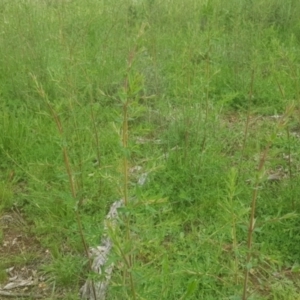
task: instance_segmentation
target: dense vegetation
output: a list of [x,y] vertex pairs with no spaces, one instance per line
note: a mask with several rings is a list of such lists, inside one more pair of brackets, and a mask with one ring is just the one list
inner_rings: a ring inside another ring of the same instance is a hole
[[[120,212],[119,226],[110,233],[115,246],[110,260],[116,264],[107,299],[299,299],[300,208],[299,195],[300,143],[299,116],[300,76],[300,2],[295,0],[228,0],[138,0],[21,0],[1,0],[0,9],[0,216],[17,215],[22,219],[21,233],[34,238],[34,252],[30,244],[20,252],[1,251],[0,278],[2,283],[7,281],[6,269],[14,265],[17,269],[33,264],[46,279],[52,293],[47,299],[54,299],[63,292],[64,299],[78,299],[78,291],[85,279],[90,276],[82,236],[89,247],[98,245],[103,231],[103,221],[111,203],[125,197],[127,204]],[[11,232],[4,225],[0,232],[1,245]],[[138,185],[139,178],[148,175],[144,185]]]

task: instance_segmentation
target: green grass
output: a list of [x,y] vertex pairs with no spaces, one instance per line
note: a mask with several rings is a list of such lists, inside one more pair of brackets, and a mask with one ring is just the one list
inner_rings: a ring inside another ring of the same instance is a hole
[[[28,224],[28,234],[36,237],[42,251],[49,251],[51,259],[38,263],[37,267],[53,286],[52,299],[64,288],[69,299],[76,299],[79,288],[89,275],[81,233],[89,247],[99,245],[105,216],[111,204],[124,196],[124,176],[128,180],[127,185],[130,202],[120,212],[119,226],[111,235],[115,246],[110,260],[116,263],[107,299],[242,299],[245,271],[249,273],[247,299],[299,299],[299,186],[299,96],[300,4],[294,0],[231,1],[161,0],[120,1],[72,0],[2,1],[0,5],[0,153],[0,211],[2,216],[18,209]],[[251,247],[247,246],[252,199],[256,200],[255,225]],[[128,109],[128,146],[122,140],[125,105]],[[144,186],[137,185],[138,177],[145,172],[149,174]],[[1,251],[1,260],[9,262],[19,260]],[[123,167],[125,157],[128,164],[129,174],[127,178]],[[1,281],[6,279],[4,264],[0,271]],[[130,268],[126,264],[124,255],[133,259]],[[2,227],[0,241],[5,240],[6,227]],[[129,170],[136,166],[143,167],[138,173]],[[78,225],[78,215],[82,224],[82,233]],[[134,285],[129,284],[129,273]],[[63,155],[66,150],[69,163]],[[70,178],[74,185],[70,190]]]

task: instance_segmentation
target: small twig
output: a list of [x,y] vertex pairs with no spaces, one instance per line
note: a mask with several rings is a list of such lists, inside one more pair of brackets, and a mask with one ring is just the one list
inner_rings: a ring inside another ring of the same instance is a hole
[[0,291],[0,296],[11,298],[30,298],[28,297],[35,299],[45,299],[45,295],[32,294],[28,293],[14,293],[1,290]]

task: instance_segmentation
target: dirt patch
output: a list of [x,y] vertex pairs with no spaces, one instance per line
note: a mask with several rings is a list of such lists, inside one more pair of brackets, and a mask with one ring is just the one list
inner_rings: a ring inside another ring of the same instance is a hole
[[28,298],[33,299],[47,299],[51,291],[51,290],[47,283],[47,280],[40,270],[43,264],[51,259],[49,252],[43,249],[31,231],[31,227],[27,223],[22,214],[17,211],[13,211],[0,216],[1,233],[0,248],[0,270],[1,274],[0,295],[0,299],[7,299],[7,297],[18,299]]

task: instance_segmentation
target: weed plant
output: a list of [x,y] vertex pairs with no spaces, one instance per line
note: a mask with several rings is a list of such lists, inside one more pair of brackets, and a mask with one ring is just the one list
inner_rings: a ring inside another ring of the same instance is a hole
[[[109,299],[299,299],[299,155],[299,98],[300,4],[294,0],[237,1],[153,0],[100,1],[92,0],[24,0],[20,1],[0,1],[0,217],[18,210],[28,225],[28,234],[34,235],[42,251],[49,251],[50,258],[40,262],[37,268],[47,276],[54,300],[63,288],[68,299],[76,299],[80,285],[90,275],[83,240],[87,246],[99,245],[103,229],[103,221],[111,203],[123,197],[127,205],[120,210],[119,226],[110,235],[115,245],[109,261],[115,263],[114,273],[108,292]],[[27,264],[1,249],[1,278],[5,281],[5,269],[12,264]],[[2,245],[6,237],[6,227],[2,226],[0,236]],[[145,173],[148,177],[142,186],[137,183]]]

